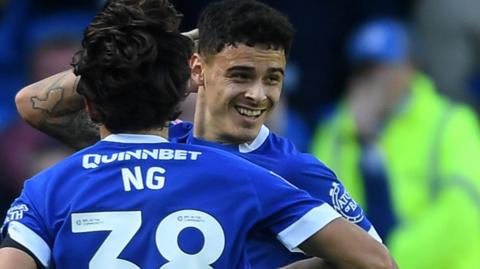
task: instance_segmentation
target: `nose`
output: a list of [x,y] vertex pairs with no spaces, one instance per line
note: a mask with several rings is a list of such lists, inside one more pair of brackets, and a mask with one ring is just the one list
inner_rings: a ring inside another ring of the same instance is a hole
[[260,102],[266,99],[265,87],[261,81],[254,83],[245,93],[245,98],[256,102]]

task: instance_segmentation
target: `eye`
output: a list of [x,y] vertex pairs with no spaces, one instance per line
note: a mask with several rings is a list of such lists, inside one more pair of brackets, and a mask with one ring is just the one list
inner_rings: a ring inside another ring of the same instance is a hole
[[232,79],[235,82],[239,82],[239,83],[248,81],[248,80],[252,79],[253,76],[251,74],[244,72],[235,72],[228,75],[228,78]]
[[282,79],[282,77],[281,75],[273,74],[272,75],[268,75],[265,79],[265,82],[270,85],[275,85],[279,83],[281,83]]

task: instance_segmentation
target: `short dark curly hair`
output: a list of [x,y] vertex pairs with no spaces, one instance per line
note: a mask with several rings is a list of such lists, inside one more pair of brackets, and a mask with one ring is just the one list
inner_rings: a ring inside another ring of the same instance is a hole
[[202,56],[208,57],[216,54],[222,51],[225,46],[243,44],[250,46],[264,46],[269,49],[284,49],[288,56],[294,35],[294,29],[287,17],[276,10],[263,3],[253,0],[226,0],[210,3],[201,13],[198,24],[199,34],[199,51]]
[[74,56],[72,64],[75,74],[82,76],[76,91],[89,101],[98,116],[94,121],[103,123],[108,130],[113,133],[147,130],[164,127],[167,121],[178,117],[179,113],[178,105],[186,96],[187,81],[190,75],[190,70],[188,62],[193,50],[192,41],[178,32],[181,16],[167,0],[113,0],[108,2],[104,9],[97,15],[85,31],[81,50]]

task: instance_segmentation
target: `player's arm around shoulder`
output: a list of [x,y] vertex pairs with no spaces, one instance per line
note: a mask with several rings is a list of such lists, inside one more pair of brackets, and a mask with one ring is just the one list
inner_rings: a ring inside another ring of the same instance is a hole
[[[342,184],[331,170],[313,156],[309,154],[300,154],[291,157],[295,160],[291,162],[296,171],[291,175],[295,178],[289,178],[289,181],[301,189],[306,191],[315,198],[326,202],[343,217],[333,221],[319,231],[316,235],[312,236],[309,240],[315,240],[315,236],[324,241],[324,247],[317,245],[316,249],[322,251],[326,249],[328,244],[333,252],[342,253],[338,256],[322,253],[318,253],[314,254],[307,249],[306,252],[315,256],[321,255],[322,259],[314,258],[295,263],[284,268],[285,269],[322,268],[396,268],[395,263],[373,227],[364,214],[361,208],[349,195]],[[308,241],[306,239],[304,247],[310,248]]]
[[353,225],[343,218],[337,218],[300,245],[299,248],[309,255],[320,257],[331,264],[332,268],[353,269],[397,269],[398,267],[385,246],[378,242],[357,226]]
[[[373,238],[365,231],[345,219],[329,205],[320,200],[315,199],[302,190],[296,188],[288,182],[274,173],[270,173],[270,176],[258,173],[252,181],[258,195],[259,205],[264,215],[269,216],[261,222],[270,226],[271,231],[275,233],[277,237],[291,252],[299,248],[309,255],[321,258],[333,268],[350,269],[392,269],[397,268],[394,262],[385,246]],[[263,176],[264,180],[257,180]]]
[[22,118],[35,128],[59,140],[69,146],[76,149],[83,148],[92,144],[99,140],[99,127],[91,121],[86,113],[83,98],[75,91],[80,78],[74,75],[72,70],[67,70],[22,88],[17,94],[15,98],[17,109]]
[[314,156],[306,153],[301,153],[292,161],[288,162],[295,165],[291,168],[296,171],[290,180],[293,184],[306,191],[313,197],[324,201],[332,207],[344,218],[350,222],[357,225],[370,234],[373,238],[382,243],[382,240],[365,214],[362,208],[351,196],[341,181],[337,177],[334,172]]

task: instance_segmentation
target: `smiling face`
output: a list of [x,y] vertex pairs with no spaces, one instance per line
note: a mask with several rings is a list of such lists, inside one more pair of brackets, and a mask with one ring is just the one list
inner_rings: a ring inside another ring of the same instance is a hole
[[[197,68],[197,72],[201,73],[204,87],[200,87],[197,99],[197,108],[195,120],[195,135],[202,139],[228,144],[238,144],[253,141],[258,134],[261,127],[279,100],[284,76],[286,61],[284,50],[267,49],[260,46],[252,47],[240,44],[236,46],[227,46],[220,52],[205,59],[199,59]],[[195,74],[195,63],[193,67]]]

